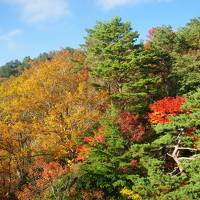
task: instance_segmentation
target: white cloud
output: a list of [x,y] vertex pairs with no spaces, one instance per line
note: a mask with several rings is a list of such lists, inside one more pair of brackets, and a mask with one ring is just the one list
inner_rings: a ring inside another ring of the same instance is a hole
[[1,45],[5,45],[7,48],[12,49],[17,49],[19,46],[19,44],[15,41],[16,37],[21,36],[19,35],[23,34],[23,31],[20,29],[15,29],[13,30],[12,30],[6,33],[0,34],[0,43]]
[[97,3],[105,9],[108,10],[118,6],[128,5],[131,4],[133,5],[143,3],[152,3],[167,2],[172,1],[170,0],[97,0]]
[[102,6],[102,7],[106,9],[110,9],[114,7],[123,5],[127,4],[132,3],[132,0],[98,0],[98,4]]
[[68,14],[69,13],[68,4],[68,0],[7,0],[7,3],[11,3],[17,5],[21,8],[21,14],[24,20],[25,20],[28,22],[34,22],[49,21],[58,19]]
[[12,30],[6,33],[2,34],[0,34],[0,41],[4,41],[2,42],[6,41],[10,41],[13,40],[16,36],[20,35],[24,32],[20,29],[15,29],[13,30]]

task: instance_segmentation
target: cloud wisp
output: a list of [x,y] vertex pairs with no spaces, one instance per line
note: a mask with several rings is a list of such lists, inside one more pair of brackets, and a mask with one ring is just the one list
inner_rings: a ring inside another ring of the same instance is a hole
[[6,33],[0,35],[0,41],[4,42],[9,41],[10,41],[16,37],[17,36],[22,34],[24,32],[20,29],[15,29],[13,30],[12,30]]
[[6,46],[7,48],[12,49],[17,49],[19,45],[16,43],[15,39],[22,34],[23,34],[23,31],[22,30],[17,28],[18,29],[14,29],[6,33],[0,34],[0,44],[2,44]]
[[48,21],[56,20],[68,14],[69,14],[68,0],[10,0],[6,2],[9,3],[16,5],[20,8],[21,15],[22,17],[26,22],[33,23]]
[[109,10],[115,7],[127,5],[134,5],[142,3],[155,3],[168,2],[172,0],[97,0],[98,5],[100,5],[103,9],[108,10]]

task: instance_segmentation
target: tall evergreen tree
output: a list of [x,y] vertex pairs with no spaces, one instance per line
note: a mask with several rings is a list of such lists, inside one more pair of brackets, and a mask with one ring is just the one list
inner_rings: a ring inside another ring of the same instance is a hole
[[111,21],[105,22],[97,22],[93,29],[87,29],[88,36],[87,34],[85,45],[82,45],[86,51],[87,55],[87,60],[88,64],[91,69],[92,73],[94,76],[102,78],[104,82],[107,89],[109,90],[110,94],[114,94],[120,92],[121,92],[123,83],[127,81],[126,78],[126,73],[131,61],[130,56],[136,47],[134,43],[137,39],[139,35],[138,32],[132,30],[130,22],[122,22],[121,18],[115,16]]

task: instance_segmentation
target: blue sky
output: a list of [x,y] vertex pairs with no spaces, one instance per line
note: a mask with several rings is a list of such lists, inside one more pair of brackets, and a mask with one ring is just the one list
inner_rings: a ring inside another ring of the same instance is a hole
[[131,21],[133,29],[139,31],[141,39],[145,39],[149,28],[165,24],[166,25],[171,25],[175,28],[183,26],[192,18],[200,16],[200,0],[0,0],[0,65],[13,59],[21,59],[26,56],[34,57],[43,52],[47,52],[53,50],[58,50],[63,47],[70,47],[77,48],[84,42],[85,28],[91,28],[97,20],[106,20],[118,15],[125,21]]

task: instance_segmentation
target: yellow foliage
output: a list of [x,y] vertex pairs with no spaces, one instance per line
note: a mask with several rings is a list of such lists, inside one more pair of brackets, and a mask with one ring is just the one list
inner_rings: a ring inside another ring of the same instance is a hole
[[32,158],[38,155],[47,155],[56,158],[70,157],[77,140],[81,133],[85,131],[93,124],[99,120],[102,114],[99,107],[105,103],[106,94],[103,92],[97,92],[90,86],[88,78],[87,70],[83,70],[79,72],[74,72],[74,68],[76,61],[80,63],[84,61],[84,55],[79,51],[72,53],[66,50],[64,50],[55,54],[51,60],[39,61],[34,61],[31,63],[32,67],[24,72],[21,76],[7,80],[0,85],[0,127],[1,131],[0,144],[0,158],[5,158],[5,163],[0,163],[0,169],[4,170],[5,166],[8,162],[8,157],[12,169],[11,176],[14,180],[18,172],[19,177],[25,173],[31,163]]
[[125,187],[126,188],[123,188],[120,192],[124,197],[125,195],[128,199],[137,200],[142,200],[142,197],[138,194],[134,192],[134,191],[129,189]]

